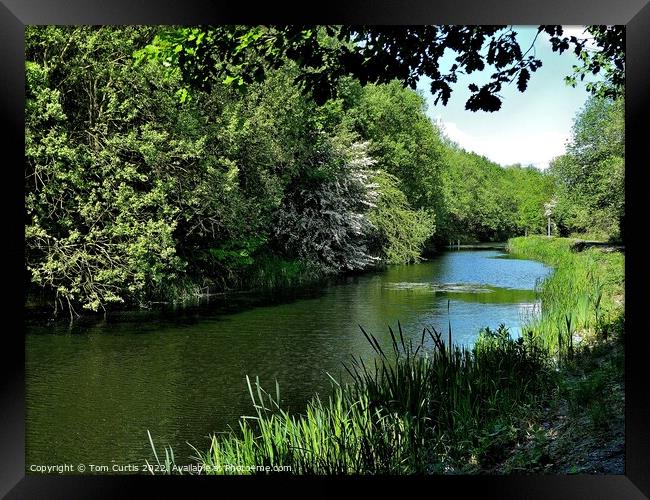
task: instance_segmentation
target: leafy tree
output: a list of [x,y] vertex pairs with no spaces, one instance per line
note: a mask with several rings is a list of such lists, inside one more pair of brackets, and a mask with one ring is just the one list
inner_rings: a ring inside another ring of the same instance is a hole
[[[586,86],[587,90],[597,97],[616,99],[624,96],[625,84],[625,26],[619,25],[608,26],[602,25],[589,25],[585,29],[587,36],[579,37],[573,36],[569,37],[563,36],[562,26],[549,26],[544,28],[551,36],[550,40],[553,50],[561,53],[573,46],[573,51],[578,57],[580,65],[573,65],[574,74],[565,76],[565,81],[570,85],[575,87],[579,78],[581,82],[588,75],[604,74],[604,79],[588,82]],[[593,43],[598,49],[589,48],[589,42]]]
[[177,95],[184,90],[178,69],[171,71],[158,61],[134,61],[133,52],[144,48],[158,28],[67,27],[32,27],[27,30],[26,181],[26,262],[31,281],[53,295],[57,304],[96,310],[117,303],[145,305],[154,300],[169,300],[207,285],[224,287],[237,282],[243,270],[271,238],[271,223],[289,185],[303,174],[319,156],[312,103],[294,86],[290,66],[275,72],[258,86],[251,86],[244,98],[229,86],[214,87],[210,93],[193,93],[193,99],[180,102]]
[[624,185],[624,103],[622,98],[615,100],[599,97],[592,97],[574,120],[572,139],[568,145],[566,154],[554,160],[550,169],[558,184],[558,204],[556,209],[560,230],[564,232],[591,233],[605,238],[618,239],[622,234],[625,212]]
[[511,229],[504,217],[506,210],[503,203],[510,203],[510,199],[501,192],[497,183],[502,168],[473,153],[468,153],[458,147],[450,145],[446,152],[446,167],[443,171],[443,181],[445,205],[445,214],[441,238],[480,240],[501,240]]
[[376,159],[379,167],[400,180],[400,188],[405,194],[410,205],[415,208],[425,208],[438,213],[442,202],[440,173],[441,163],[441,145],[439,132],[426,115],[426,102],[422,96],[401,86],[396,80],[384,85],[367,85],[358,92],[357,97],[350,106],[343,121],[344,126],[357,133],[362,139],[370,141],[369,153]]
[[447,140],[444,150],[444,167],[442,171],[444,210],[439,221],[438,240],[442,242],[448,240],[501,241],[514,235],[543,232],[545,227],[543,205],[553,194],[554,180],[548,175],[532,167],[524,168],[517,165],[504,168],[476,154],[467,152]]
[[277,71],[262,83],[251,85],[244,96],[226,86],[212,88],[210,93],[195,94],[193,99],[184,104],[192,117],[195,129],[206,136],[206,153],[202,160],[202,165],[193,176],[183,176],[187,184],[186,195],[192,210],[183,209],[189,216],[178,233],[178,248],[189,262],[188,273],[204,286],[238,286],[243,269],[252,265],[258,253],[263,253],[272,241],[273,221],[290,185],[319,161],[318,141],[319,137],[314,126],[314,106],[294,87],[290,67]]
[[[395,79],[414,89],[419,78],[424,75],[431,79],[431,90],[436,102],[447,103],[459,73],[471,73],[492,66],[494,70],[488,82],[480,86],[475,83],[469,85],[471,94],[466,103],[467,110],[497,111],[501,106],[500,92],[504,84],[516,81],[519,91],[525,91],[530,77],[541,65],[541,61],[521,48],[512,27],[502,26],[328,26],[291,25],[287,26],[231,26],[171,29],[159,35],[144,55],[159,58],[182,69],[186,82],[206,89],[216,81],[243,87],[255,81],[263,80],[268,70],[282,66],[287,59],[296,63],[300,69],[297,79],[320,105],[335,96],[339,81],[350,74],[364,85],[368,83],[387,83]],[[594,35],[594,42],[600,50],[593,55],[587,47],[586,40],[575,37],[563,37],[562,26],[542,26],[537,31],[549,33],[553,50],[561,53],[572,46],[584,65],[576,68],[576,74],[583,78],[586,71],[597,73],[603,68],[608,82],[589,86],[593,92],[619,95],[624,87],[624,27],[589,26],[588,31]],[[456,53],[455,62],[447,73],[440,70],[439,60],[447,49]]]
[[373,180],[378,184],[377,188],[379,195],[375,205],[370,211],[368,215],[369,220],[376,229],[376,247],[380,248],[380,254],[385,261],[392,264],[400,264],[418,262],[425,244],[435,232],[435,215],[432,210],[423,209],[413,210],[408,202],[406,195],[399,189],[400,181],[394,176],[383,171],[379,170]]
[[176,254],[173,237],[179,210],[169,202],[173,192],[168,179],[155,173],[159,166],[176,157],[180,163],[193,157],[199,145],[171,140],[147,121],[147,116],[166,102],[172,109],[176,106],[175,97],[152,87],[151,82],[160,81],[161,75],[150,66],[134,77],[129,66],[131,47],[145,44],[150,32],[146,29],[126,28],[107,31],[95,28],[30,28],[26,30],[27,59],[26,72],[27,97],[26,108],[26,262],[34,283],[52,290],[59,305],[66,303],[72,312],[74,303],[95,310],[109,303],[122,302],[128,297],[137,302],[143,300],[148,290],[162,287],[182,271],[184,264]]
[[555,188],[555,179],[546,172],[542,172],[533,167],[522,167],[517,164],[506,168],[506,172],[503,189],[515,200],[516,211],[513,215],[517,234],[527,234],[544,233],[546,225],[546,219],[544,215],[544,205],[553,196]]

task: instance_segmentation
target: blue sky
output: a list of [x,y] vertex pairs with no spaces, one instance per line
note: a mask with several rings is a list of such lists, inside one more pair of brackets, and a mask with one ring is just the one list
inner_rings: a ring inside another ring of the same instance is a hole
[[[503,102],[500,110],[492,113],[480,111],[474,112],[465,110],[465,103],[470,94],[467,85],[472,82],[481,83],[494,69],[486,67],[485,76],[475,72],[470,75],[459,75],[458,82],[452,86],[453,91],[447,106],[435,105],[429,89],[429,79],[422,78],[418,85],[428,103],[427,115],[439,124],[444,134],[465,149],[485,156],[495,162],[504,165],[519,163],[543,169],[547,168],[550,160],[564,152],[566,142],[570,137],[574,117],[584,104],[588,96],[583,83],[574,88],[564,84],[564,76],[572,74],[572,66],[579,61],[573,52],[568,51],[560,55],[552,50],[546,34],[542,32],[535,43],[535,56],[542,61],[542,67],[532,74],[528,87],[524,93],[520,93],[514,83],[502,89]],[[516,26],[517,37],[524,52],[529,47],[537,32],[537,26]],[[586,37],[581,26],[566,26],[564,35]],[[441,70],[450,67],[456,54],[447,51],[441,61]]]

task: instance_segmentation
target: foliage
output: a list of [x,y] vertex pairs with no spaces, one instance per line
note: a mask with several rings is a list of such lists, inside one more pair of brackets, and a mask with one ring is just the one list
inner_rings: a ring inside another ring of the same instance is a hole
[[377,246],[382,249],[383,258],[387,263],[398,264],[418,262],[425,242],[435,233],[435,214],[430,210],[423,209],[413,210],[410,206],[405,195],[399,188],[399,179],[383,171],[379,171],[372,181],[378,184],[378,191],[379,195],[375,205],[369,213],[368,218],[376,230]]
[[601,238],[617,240],[623,237],[625,211],[624,182],[625,161],[624,156],[624,103],[622,99],[614,101],[602,98],[591,98],[575,119],[572,139],[567,148],[567,153],[552,162],[550,170],[558,185],[558,205],[556,209],[556,221],[562,234],[591,232],[599,234]]
[[[186,81],[205,89],[217,81],[243,88],[253,82],[261,82],[269,70],[279,68],[287,59],[296,63],[301,70],[295,79],[320,105],[335,96],[339,81],[350,74],[362,83],[387,83],[396,78],[413,89],[423,74],[431,79],[431,90],[436,102],[447,103],[459,73],[471,73],[492,65],[494,69],[488,82],[479,86],[475,83],[468,85],[471,92],[466,104],[468,110],[497,111],[501,106],[500,92],[503,86],[516,80],[518,89],[522,92],[526,90],[531,74],[541,66],[541,61],[521,49],[512,26],[466,26],[460,25],[391,27],[377,26],[329,26],[296,25],[252,26],[232,25],[195,28],[174,28],[160,33],[141,57],[152,57],[181,68]],[[590,26],[596,45],[602,50],[591,56],[582,39],[563,37],[562,26],[540,26],[537,31],[549,33],[553,50],[563,52],[573,44],[575,53],[583,59],[585,69],[595,73],[603,67],[612,84],[608,88],[620,93],[624,80],[623,28]],[[439,61],[446,50],[456,53],[455,62],[446,74],[440,71]],[[602,92],[604,87],[599,85],[594,91]]]
[[376,262],[377,258],[369,254],[366,243],[373,229],[367,215],[368,210],[373,207],[376,197],[375,185],[371,181],[373,161],[366,153],[367,143],[356,143],[345,149],[337,149],[334,143],[323,154],[326,170],[320,176],[314,175],[307,181],[301,182],[296,190],[289,193],[277,215],[277,219],[274,225],[274,235],[285,253],[294,254],[305,260],[319,263],[327,273],[363,269]]
[[[312,102],[305,99],[293,82],[292,67],[283,67],[241,95],[228,86],[213,87],[210,93],[192,93],[192,98],[180,103],[176,93],[184,87],[179,72],[156,61],[133,59],[133,52],[143,49],[160,28],[132,27],[29,27],[26,32],[26,262],[31,282],[51,295],[57,306],[65,306],[72,312],[79,304],[92,311],[116,304],[146,306],[154,301],[183,299],[207,286],[226,289],[255,280],[256,258],[271,262],[278,242],[272,223],[278,219],[278,210],[292,196],[311,187],[320,174],[331,177],[344,156],[354,155],[351,140],[337,145],[318,131],[318,115]],[[312,278],[321,274],[305,264],[295,264]],[[286,262],[298,262],[301,258],[292,250],[284,255]],[[363,252],[352,245],[347,247],[357,259]]]
[[547,221],[543,209],[545,204],[551,199],[556,187],[555,179],[547,173],[541,172],[533,167],[512,166],[506,169],[506,179],[504,189],[510,193],[516,204],[516,211],[514,215],[514,221],[517,233],[534,234],[545,233]]
[[140,303],[149,290],[159,288],[183,270],[184,262],[177,256],[173,237],[179,211],[170,201],[173,194],[173,183],[159,168],[175,159],[180,165],[192,162],[201,147],[200,141],[176,140],[154,123],[147,120],[147,115],[168,105],[167,113],[177,108],[174,97],[150,85],[150,81],[161,81],[162,76],[150,65],[134,76],[129,67],[131,47],[144,44],[148,38],[148,30],[128,28],[108,31],[94,28],[27,28],[26,103],[26,260],[33,282],[54,291],[57,303],[77,304],[95,310],[109,303],[123,302],[126,296]]
[[446,153],[447,167],[443,172],[443,190],[446,208],[444,223],[445,234],[454,240],[459,236],[473,238],[481,241],[490,240],[501,240],[513,230],[512,221],[507,220],[507,212],[514,213],[513,207],[508,207],[513,200],[499,187],[499,181],[502,176],[502,168],[483,157],[462,150],[451,146]]
[[[561,26],[548,26],[544,28],[549,35],[553,50],[560,53],[569,49],[571,44],[574,46],[573,50],[580,60],[581,66],[573,65],[574,74],[565,77],[565,81],[570,85],[576,87],[578,77],[582,82],[589,73],[595,75],[603,71],[605,79],[587,83],[586,87],[595,97],[616,99],[623,97],[625,88],[625,26],[621,25],[591,25],[586,27],[583,37],[562,37],[563,31]],[[589,47],[589,41],[600,50],[595,50]]]
[[577,240],[540,237],[512,238],[508,243],[508,249],[515,256],[540,260],[554,267],[554,273],[540,284],[540,296],[543,307],[539,316],[528,321],[524,329],[540,339],[548,349],[561,359],[571,357],[575,345],[580,342],[597,340],[598,335],[605,333],[616,323],[623,314],[624,278],[624,255],[617,252],[605,252],[600,249],[594,248],[579,252],[572,251],[572,244]]
[[479,155],[466,152],[449,141],[443,151],[442,183],[444,203],[439,225],[439,240],[455,239],[486,241],[502,241],[513,235],[519,234],[544,232],[545,226],[543,204],[552,195],[554,188],[554,180],[544,173],[532,167],[527,168],[515,165],[504,168]]
[[359,84],[349,83],[342,93],[346,112],[342,120],[342,126],[358,134],[362,139],[370,141],[369,152],[376,160],[378,167],[400,179],[401,187],[412,207],[417,209],[425,208],[437,213],[442,209],[441,191],[442,147],[439,132],[426,115],[426,102],[422,96],[412,91],[403,89],[396,80],[384,85],[367,85],[359,89]]
[[252,255],[260,246],[266,243],[268,238],[261,236],[250,239],[241,241],[235,240],[229,240],[224,246],[217,248],[211,248],[210,253],[218,260],[224,263],[230,267],[234,267],[250,265],[254,262]]

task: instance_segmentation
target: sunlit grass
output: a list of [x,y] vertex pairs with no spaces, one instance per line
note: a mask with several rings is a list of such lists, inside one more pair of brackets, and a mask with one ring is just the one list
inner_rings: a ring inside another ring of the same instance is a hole
[[623,314],[624,280],[624,254],[617,252],[605,252],[601,249],[593,248],[577,253],[572,251],[572,245],[577,240],[560,238],[530,237],[511,239],[508,243],[508,251],[517,256],[540,260],[554,267],[554,272],[538,286],[542,305],[540,314],[525,325],[523,329],[541,339],[547,349],[560,359],[571,356],[575,348],[575,343],[585,340],[594,341],[597,334],[607,331],[607,325],[617,321]]

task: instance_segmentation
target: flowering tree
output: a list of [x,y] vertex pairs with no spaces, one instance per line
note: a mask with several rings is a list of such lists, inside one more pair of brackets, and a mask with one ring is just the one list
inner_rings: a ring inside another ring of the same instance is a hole
[[557,204],[557,202],[556,198],[552,198],[549,202],[544,204],[544,213],[548,220],[547,233],[548,236],[552,235],[551,234],[551,217],[555,208]]
[[300,188],[289,196],[278,213],[275,236],[285,252],[307,260],[317,262],[328,272],[363,269],[376,263],[379,259],[368,252],[367,242],[374,229],[366,213],[375,205],[378,185],[371,181],[375,161],[367,154],[368,142],[356,142],[347,148],[329,144],[330,149],[326,154],[327,160],[335,164],[333,172],[328,177],[314,181],[311,189]]

